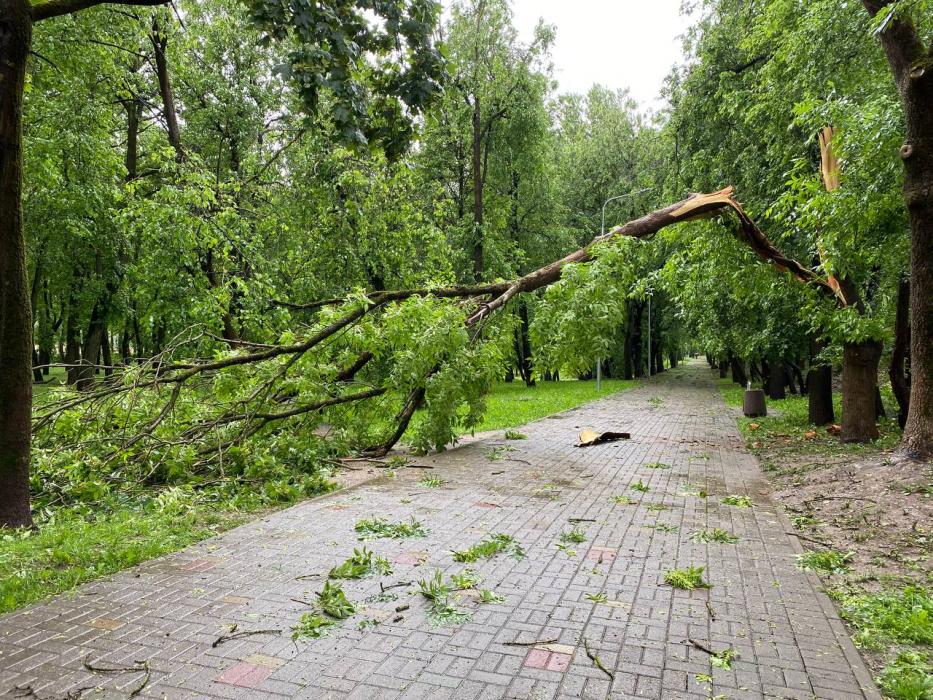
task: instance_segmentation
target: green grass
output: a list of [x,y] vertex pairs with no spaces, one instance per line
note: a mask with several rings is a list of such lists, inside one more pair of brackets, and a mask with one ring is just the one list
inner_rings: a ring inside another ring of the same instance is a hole
[[[769,412],[773,411],[780,414],[757,418],[738,418],[738,426],[750,449],[760,455],[764,469],[774,469],[780,460],[772,460],[767,453],[774,447],[782,458],[796,454],[810,454],[833,455],[841,454],[856,455],[867,454],[894,447],[900,439],[901,432],[894,419],[879,419],[880,438],[872,444],[842,443],[838,436],[829,434],[824,427],[812,425],[808,419],[808,397],[789,395],[785,399],[777,400],[766,399]],[[719,383],[721,394],[728,405],[738,408],[742,407],[744,389],[727,379],[721,379]],[[837,392],[833,398],[837,425],[841,420],[841,397]],[[806,433],[816,433],[808,438]]]
[[572,380],[553,382],[538,382],[535,387],[526,387],[523,382],[499,383],[495,384],[487,397],[487,409],[482,423],[475,428],[476,432],[495,430],[519,426],[546,416],[564,411],[582,404],[636,386],[636,380],[604,379],[602,383],[602,391],[596,392],[595,381],[582,381]]
[[826,574],[830,574],[845,573],[849,568],[849,562],[854,557],[854,552],[841,552],[834,550],[823,550],[821,551],[809,551],[803,554],[798,555],[797,560],[797,567],[803,570],[816,571]]
[[65,383],[66,371],[64,368],[56,367],[51,367],[48,375],[43,378],[47,381],[42,384],[33,384],[33,391],[34,399],[39,399],[43,398],[53,389],[61,386]]
[[909,586],[901,590],[885,590],[877,593],[849,592],[840,588],[830,589],[830,594],[839,605],[842,616],[856,631],[853,639],[858,647],[882,653],[885,664],[876,680],[885,697],[897,700],[930,700],[933,696],[933,655],[930,650],[933,645],[933,591],[926,588]]
[[854,638],[857,645],[868,648],[877,648],[880,643],[885,641],[933,646],[933,590],[916,587],[907,587],[902,590],[888,591],[872,594],[834,595],[839,603],[842,616],[860,631]]
[[212,504],[200,504],[181,510],[168,509],[163,511],[128,509],[83,516],[64,509],[37,531],[20,530],[0,533],[0,613],[7,612],[50,595],[71,590],[83,583],[183,548],[240,524],[247,519],[247,511],[225,511]]

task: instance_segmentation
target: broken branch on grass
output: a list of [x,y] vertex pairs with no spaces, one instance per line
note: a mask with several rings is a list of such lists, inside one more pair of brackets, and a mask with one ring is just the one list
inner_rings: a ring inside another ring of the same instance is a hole
[[831,547],[831,544],[797,533],[789,531],[787,531],[784,533],[793,536],[801,540],[809,542],[820,545],[824,547]]

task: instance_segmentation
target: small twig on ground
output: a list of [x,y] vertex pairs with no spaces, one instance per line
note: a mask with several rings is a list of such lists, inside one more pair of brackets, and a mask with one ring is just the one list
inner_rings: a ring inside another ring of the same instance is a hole
[[319,578],[321,577],[321,574],[307,574],[305,575],[298,576],[293,580],[307,580]]
[[826,547],[831,547],[831,544],[797,533],[789,531],[786,531],[785,534],[791,535],[805,541],[820,545]]
[[614,674],[609,669],[605,667],[598,655],[593,652],[590,648],[588,639],[584,637],[583,640],[585,652],[588,657],[598,669],[602,671],[612,680],[614,680]]
[[413,582],[409,581],[403,581],[388,585],[384,585],[380,580],[380,588],[381,592],[394,588],[401,587],[405,587],[413,585]]
[[101,674],[120,674],[124,673],[137,672],[145,670],[148,662],[136,662],[132,667],[105,667],[95,666],[89,661],[92,653],[88,653],[83,664],[88,671]]
[[842,495],[838,496],[826,495],[820,495],[811,500],[858,500],[876,503],[878,502],[874,499],[866,497],[861,497],[850,495]]
[[506,646],[518,646],[522,647],[527,646],[531,646],[556,643],[558,640],[558,638],[554,638],[552,639],[546,639],[531,641],[524,642],[520,641],[510,641],[502,643]]
[[694,647],[712,656],[716,654],[711,648],[700,642],[692,638],[688,638],[688,642]]
[[716,621],[715,611],[708,599],[705,603],[711,620]]
[[592,518],[568,518],[568,521],[572,523],[591,522],[596,522],[596,519]]
[[131,691],[130,696],[131,698],[137,696],[147,686],[149,682],[151,677],[151,673],[148,661],[144,661],[144,666],[145,674],[141,681],[139,685]]
[[311,602],[296,598],[290,598],[289,600],[293,602],[299,603],[308,606],[313,606],[316,604],[313,602]]
[[402,604],[404,605],[400,605],[395,608],[395,612],[399,613],[409,609],[411,605],[407,604]]
[[232,640],[262,634],[278,634],[283,631],[280,629],[263,629],[259,630],[246,630],[219,636],[212,644],[212,648],[215,648],[224,643]]
[[[89,671],[100,674],[117,674],[143,672],[145,673],[138,685],[130,692],[129,697],[136,697],[148,684],[151,677],[151,672],[148,660],[140,661],[136,661],[132,667],[103,667],[94,665],[90,662],[91,652],[85,658],[83,665]],[[76,697],[80,697],[80,694],[86,689],[82,689]],[[70,693],[68,697],[73,697]]]

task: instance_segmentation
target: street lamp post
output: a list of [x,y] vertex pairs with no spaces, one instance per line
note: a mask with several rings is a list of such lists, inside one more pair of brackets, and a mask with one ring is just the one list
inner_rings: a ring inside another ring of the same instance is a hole
[[[610,202],[644,193],[652,190],[654,188],[644,188],[635,192],[628,193],[611,197],[605,200],[602,206],[601,215],[601,222],[600,237],[605,236],[605,219],[606,207]],[[598,393],[601,389],[601,358],[597,358],[596,365],[596,389]],[[650,298],[649,300],[649,361],[650,359]],[[649,365],[649,377],[650,375],[650,363]]]

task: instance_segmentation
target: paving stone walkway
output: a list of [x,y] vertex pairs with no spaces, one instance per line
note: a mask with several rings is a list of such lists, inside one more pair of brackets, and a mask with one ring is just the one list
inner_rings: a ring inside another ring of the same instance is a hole
[[[411,469],[285,510],[185,550],[80,588],[77,592],[0,617],[0,694],[44,698],[89,697],[246,698],[595,698],[880,698],[817,578],[794,567],[800,549],[779,506],[768,499],[768,486],[754,458],[744,451],[732,411],[723,404],[707,367],[694,362],[630,390],[524,427],[527,440],[484,439],[427,460],[433,471]],[[393,575],[342,582],[359,611],[322,638],[292,642],[290,631],[324,582],[318,577],[360,548],[353,524],[377,516],[395,521],[416,518],[428,531],[426,538],[368,540],[367,547],[392,561]],[[459,625],[435,626],[417,586],[388,586],[429,577],[438,568],[446,576],[472,567],[504,602],[481,604],[471,592],[460,593],[457,604],[473,616]],[[465,549],[491,532],[514,535],[526,554],[521,560],[505,554],[471,564],[454,563],[451,551]],[[711,590],[679,591],[663,583],[668,568],[704,565]],[[631,431],[632,440],[579,449],[572,446],[581,428]],[[689,534],[718,526],[740,537],[738,544],[694,543]],[[716,668],[700,645],[718,652],[731,646],[739,653],[729,669]],[[558,549],[559,534],[570,530],[575,518],[586,539]],[[281,630],[213,643],[234,624],[236,631]],[[751,509],[722,504],[727,494],[750,495]],[[445,482],[435,489],[418,484],[426,473]],[[93,667],[142,669],[108,674],[88,670]],[[616,503],[612,496],[629,496],[633,504]],[[361,628],[361,619],[380,622]]]

